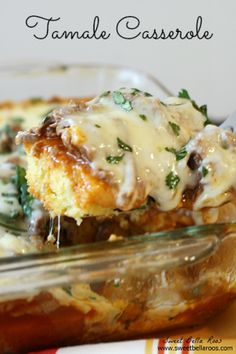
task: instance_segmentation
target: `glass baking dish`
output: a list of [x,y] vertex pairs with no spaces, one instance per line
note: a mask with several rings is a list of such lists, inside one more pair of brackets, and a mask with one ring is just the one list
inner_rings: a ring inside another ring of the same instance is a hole
[[[112,242],[99,242],[63,248],[55,252],[47,252],[4,258],[0,258],[0,347],[2,353],[17,353],[81,343],[118,340],[143,336],[180,327],[198,325],[231,302],[236,296],[236,226],[232,223],[199,226],[135,236]],[[85,97],[124,86],[135,87],[147,91],[161,98],[171,93],[158,80],[144,73],[128,68],[98,65],[48,66],[35,66],[0,68],[0,101],[13,100],[20,100],[36,97],[49,98],[53,96],[72,97]]]

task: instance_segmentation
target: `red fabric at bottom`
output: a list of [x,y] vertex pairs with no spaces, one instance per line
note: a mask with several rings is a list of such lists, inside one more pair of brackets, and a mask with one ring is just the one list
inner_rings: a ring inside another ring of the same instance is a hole
[[30,354],[56,354],[58,349],[59,348],[55,349],[51,349],[40,351],[27,353]]

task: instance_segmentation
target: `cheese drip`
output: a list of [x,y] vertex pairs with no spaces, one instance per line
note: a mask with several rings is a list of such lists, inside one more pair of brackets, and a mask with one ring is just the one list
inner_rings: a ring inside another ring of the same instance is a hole
[[222,129],[213,125],[207,125],[204,130],[196,135],[195,138],[191,140],[187,146],[188,153],[198,153],[201,158],[201,162],[195,173],[201,175],[200,184],[202,189],[194,204],[194,209],[199,210],[206,207],[217,207],[232,199],[232,190],[236,190],[236,137],[234,133]]

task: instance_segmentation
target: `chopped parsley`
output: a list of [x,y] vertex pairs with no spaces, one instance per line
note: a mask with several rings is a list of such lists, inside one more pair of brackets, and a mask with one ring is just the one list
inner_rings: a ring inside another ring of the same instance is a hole
[[166,147],[165,150],[174,154],[175,154],[177,162],[178,161],[179,161],[183,159],[187,154],[187,151],[185,146],[184,146],[178,151],[174,148],[170,148]]
[[177,161],[181,160],[187,155],[187,151],[185,146],[183,146],[180,150],[176,152],[176,159]]
[[18,194],[16,193],[3,193],[5,192],[1,193],[2,197],[4,197],[9,198],[18,197]]
[[95,124],[95,127],[100,128],[101,128],[101,126],[97,124]]
[[165,182],[166,184],[169,188],[170,189],[175,189],[180,181],[180,180],[179,176],[172,171],[166,176]]
[[185,89],[183,89],[179,91],[178,96],[180,98],[188,99],[191,100],[191,99],[187,90]]
[[115,103],[115,104],[120,105],[124,103],[125,103],[126,100],[123,94],[119,91],[114,91],[113,94],[113,99]]
[[202,168],[202,173],[203,177],[206,177],[209,172],[209,171],[204,165]]
[[124,101],[126,102],[122,104],[121,107],[126,111],[131,111],[133,109],[132,105],[130,101]]
[[173,131],[176,136],[179,136],[180,132],[180,128],[179,125],[175,124],[177,123],[171,122],[169,120],[169,124]]
[[106,156],[106,161],[111,164],[117,164],[122,160],[124,155],[117,156],[113,156],[111,155],[107,157]]
[[143,121],[147,121],[147,119],[146,115],[142,114],[139,114],[139,116]]
[[204,123],[204,126],[211,124],[211,120],[209,119],[207,111],[207,107],[206,105],[198,106],[194,100],[192,100],[187,90],[186,89],[182,89],[178,94],[178,97],[190,100],[194,108],[204,115],[206,119]]
[[136,88],[132,88],[132,95],[135,95],[141,92],[140,90]]
[[144,92],[144,96],[148,97],[152,97],[152,94],[148,93],[149,92]]
[[123,94],[119,91],[114,91],[112,95],[113,99],[115,104],[119,105],[120,107],[126,111],[131,111],[133,109],[132,104],[130,101],[126,100],[126,99]]
[[18,192],[18,199],[23,211],[24,215],[28,217],[30,217],[32,212],[32,204],[34,200],[33,196],[29,194],[28,189],[27,181],[25,175],[26,177],[26,173],[25,169],[19,166],[16,166],[16,176],[14,176],[13,182],[14,182],[17,188]]
[[100,98],[105,97],[107,97],[110,93],[112,91],[106,91],[100,95]]
[[177,152],[178,151],[174,148],[170,148],[166,147],[165,150],[171,153],[176,154]]
[[144,96],[148,97],[152,97],[152,94],[151,94],[147,92],[143,92],[140,90],[136,88],[131,88],[132,92],[131,94],[134,96],[139,93],[143,93]]
[[119,137],[117,139],[118,147],[125,151],[133,152],[131,151],[133,151],[132,146],[131,148],[128,144],[124,143]]

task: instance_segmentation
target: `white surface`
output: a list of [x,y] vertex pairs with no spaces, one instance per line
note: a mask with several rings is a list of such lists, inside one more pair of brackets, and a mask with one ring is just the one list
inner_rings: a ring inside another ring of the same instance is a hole
[[144,354],[145,352],[145,345],[146,341],[144,340],[133,340],[135,341],[130,341],[111,343],[105,343],[90,345],[85,345],[73,347],[63,348],[58,350],[57,354],[76,354],[74,353],[83,354],[89,354],[93,353],[100,354],[130,354],[131,352],[137,354]]
[[[96,1],[72,0],[63,1],[53,0],[36,0],[6,1],[1,0],[0,23],[0,63],[24,61],[32,61],[42,62],[53,61],[69,63],[88,62],[113,63],[126,65],[145,70],[155,75],[167,85],[173,92],[177,92],[181,87],[188,88],[192,96],[201,104],[208,103],[210,113],[220,117],[226,115],[235,109],[236,105],[235,95],[236,61],[236,0],[148,0],[144,1],[130,0],[121,0],[117,1],[103,0]],[[206,41],[194,39],[190,41],[170,40],[165,41],[143,40],[123,40],[114,34],[109,40],[53,40],[48,38],[44,40],[36,40],[33,36],[33,31],[25,26],[25,19],[30,15],[39,15],[47,17],[61,17],[60,23],[54,26],[63,30],[84,30],[90,28],[94,16],[99,15],[103,29],[114,32],[114,28],[117,21],[124,16],[130,15],[139,16],[143,29],[152,29],[153,27],[169,29],[179,27],[185,29],[193,29],[197,15],[203,16],[203,28],[215,34],[211,40]]]

